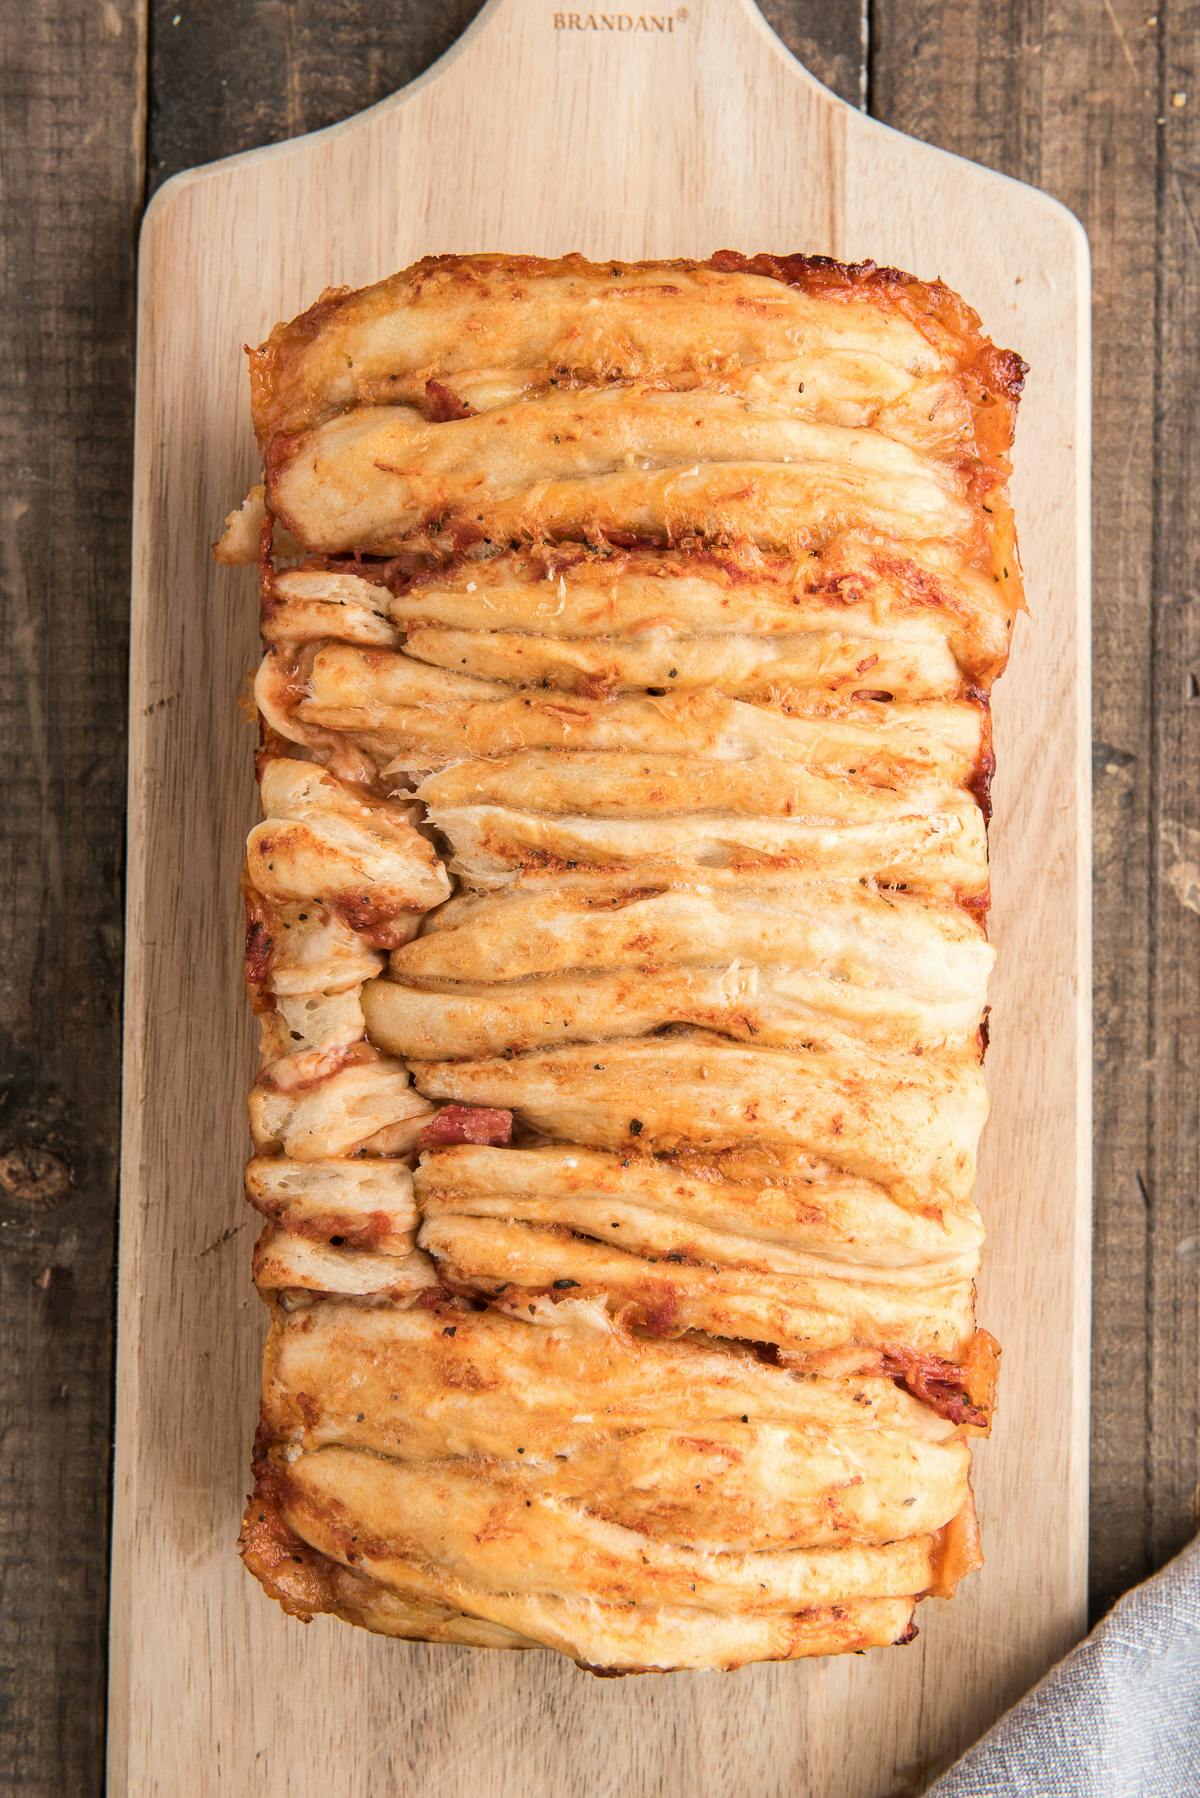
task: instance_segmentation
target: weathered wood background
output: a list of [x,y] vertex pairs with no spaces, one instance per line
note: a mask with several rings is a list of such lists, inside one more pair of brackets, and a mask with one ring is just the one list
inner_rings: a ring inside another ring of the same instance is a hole
[[[133,290],[137,221],[147,193],[177,169],[334,121],[382,97],[427,67],[477,11],[476,0],[175,0],[44,0],[0,9],[0,155],[4,200],[0,414],[0,714],[6,751],[0,967],[0,1790],[58,1797],[101,1790],[116,1154]],[[887,122],[1048,189],[1080,214],[1093,240],[1096,309],[1095,892],[1096,918],[1096,1188],[1092,1586],[1094,1611],[1163,1560],[1200,1524],[1200,607],[1194,421],[1200,395],[1200,5],[1176,0],[960,0],[766,0],[769,21],[816,75]]]

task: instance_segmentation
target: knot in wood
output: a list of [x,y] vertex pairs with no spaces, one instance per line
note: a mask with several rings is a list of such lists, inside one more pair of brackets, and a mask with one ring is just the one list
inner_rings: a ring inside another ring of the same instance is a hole
[[69,1165],[60,1155],[42,1145],[22,1143],[11,1145],[0,1153],[0,1188],[11,1199],[33,1206],[49,1205],[63,1198],[71,1185],[71,1171]]

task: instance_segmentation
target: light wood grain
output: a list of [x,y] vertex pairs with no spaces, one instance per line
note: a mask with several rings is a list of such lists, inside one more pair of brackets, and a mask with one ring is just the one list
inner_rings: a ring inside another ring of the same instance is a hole
[[[1085,1609],[1088,1222],[1087,253],[1076,221],[1046,197],[890,132],[835,101],[786,56],[746,0],[696,0],[658,34],[556,31],[553,9],[529,0],[499,0],[429,77],[345,127],[177,179],[156,198],[143,229],[135,530],[125,1135],[110,1749],[112,1790],[138,1793],[453,1793],[876,1794],[916,1791],[1071,1641]],[[1000,1421],[975,1458],[988,1565],[951,1605],[924,1606],[918,1645],[843,1662],[748,1670],[735,1675],[598,1682],[542,1654],[514,1657],[376,1641],[324,1619],[303,1630],[262,1597],[233,1554],[253,1423],[263,1320],[247,1274],[253,1226],[239,1199],[251,1033],[242,1002],[236,872],[253,805],[251,732],[236,703],[257,653],[250,578],[212,567],[206,545],[255,470],[240,346],[304,305],[324,283],[363,283],[432,250],[500,248],[613,255],[703,254],[723,245],[868,256],[946,279],[979,307],[989,331],[1033,364],[1019,433],[1017,495],[1031,606],[997,702],[993,1098],[979,1193],[991,1233],[979,1318],[1006,1343]]]

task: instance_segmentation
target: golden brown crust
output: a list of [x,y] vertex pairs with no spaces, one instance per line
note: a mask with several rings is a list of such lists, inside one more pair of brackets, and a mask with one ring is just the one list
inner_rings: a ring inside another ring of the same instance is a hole
[[[688,536],[810,550],[847,525],[902,541],[905,507],[917,502],[906,440],[925,449],[948,491],[940,527],[999,585],[1010,616],[1023,602],[1005,478],[1025,364],[983,338],[976,315],[943,286],[874,266],[798,256],[742,258],[725,251],[706,263],[590,264],[581,258],[439,257],[359,293],[331,293],[251,355],[254,410],[273,511],[309,550],[387,552],[448,534],[450,542],[565,537],[673,542]],[[820,482],[819,469],[868,453],[886,470],[867,492]],[[428,381],[439,372],[479,384],[478,405],[427,406]],[[628,419],[639,478],[604,467]],[[693,433],[694,395],[707,396],[698,421],[712,416],[717,438]],[[890,424],[880,413],[881,390],[901,415]],[[747,397],[746,371],[759,371]]]
[[[251,355],[252,405],[267,475],[259,557],[264,655],[256,682],[264,820],[248,843],[246,979],[262,1032],[246,1196],[264,1219],[254,1273],[272,1316],[243,1558],[283,1608],[403,1637],[503,1647],[549,1646],[600,1672],[722,1667],[910,1641],[917,1599],[945,1595],[980,1562],[968,1443],[991,1425],[998,1349],[973,1317],[982,1228],[970,1197],[985,1095],[990,702],[1021,596],[1006,477],[1023,366],[946,287],[873,265],[722,252],[708,260],[637,264],[488,256],[431,258],[362,292],[331,292]],[[245,560],[255,509],[230,525],[221,554]]]
[[[253,1570],[295,1611],[345,1610],[345,1591],[330,1582],[339,1567],[367,1577],[406,1605],[441,1606],[606,1666],[635,1670],[668,1664],[729,1666],[770,1652],[782,1658],[897,1640],[909,1623],[912,1592],[947,1583],[949,1521],[970,1504],[965,1451],[952,1429],[876,1374],[853,1382],[795,1377],[728,1348],[662,1344],[577,1323],[574,1329],[535,1327],[445,1307],[403,1313],[333,1304],[278,1319],[271,1338],[255,1497],[248,1509],[242,1549]],[[764,1506],[760,1482],[770,1466],[771,1498]],[[846,1482],[848,1455],[861,1472]]]
[[[631,280],[651,289],[660,306],[665,298],[687,302],[674,280],[684,277],[725,292],[743,317],[763,301],[725,277],[762,277],[826,303],[860,303],[910,322],[939,355],[952,359],[958,372],[973,372],[990,399],[1011,409],[996,414],[994,447],[1006,452],[1011,443],[1015,412],[1027,367],[1015,352],[999,350],[982,336],[978,315],[940,281],[923,282],[906,273],[870,262],[845,264],[828,257],[796,254],[782,257],[719,251],[706,261],[679,259],[649,263],[591,263],[577,254],[553,260],[527,256],[435,256],[366,289],[330,289],[298,319],[277,326],[265,343],[250,354],[254,421],[262,447],[279,432],[304,428],[330,403],[374,403],[397,386],[395,365],[383,372],[360,374],[348,387],[331,396],[321,378],[327,367],[326,356],[312,353],[361,320],[376,319],[431,300],[457,322],[454,306],[465,303],[494,313],[498,296],[518,298],[573,280],[589,299],[599,288],[625,297]],[[645,363],[601,361],[593,339],[587,372],[610,379],[645,372]],[[579,376],[581,366],[547,358],[550,371]],[[617,329],[630,349],[628,322],[618,317]],[[689,354],[715,360],[711,344],[701,353],[693,343]],[[461,416],[459,405],[446,412],[444,416]]]

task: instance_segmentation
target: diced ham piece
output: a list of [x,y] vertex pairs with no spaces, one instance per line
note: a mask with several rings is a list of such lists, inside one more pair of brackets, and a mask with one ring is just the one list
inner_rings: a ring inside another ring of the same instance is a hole
[[474,409],[447,385],[435,379],[429,379],[426,384],[426,416],[433,422],[447,422],[472,416]]
[[440,1110],[421,1131],[418,1146],[422,1149],[458,1144],[501,1146],[510,1143],[512,1134],[513,1115],[510,1110],[452,1104]]
[[916,1397],[950,1422],[986,1428],[989,1420],[987,1410],[973,1403],[966,1389],[968,1370],[934,1356],[897,1347],[888,1349],[883,1355],[883,1371],[900,1382]]

